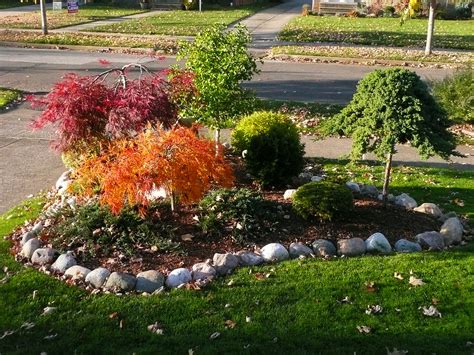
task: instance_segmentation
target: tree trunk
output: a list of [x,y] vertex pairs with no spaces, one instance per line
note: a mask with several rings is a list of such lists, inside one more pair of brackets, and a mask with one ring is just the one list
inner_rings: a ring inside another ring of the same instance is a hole
[[221,133],[219,128],[215,128],[215,152],[216,156],[218,156],[220,148],[220,133]]
[[434,29],[434,20],[436,4],[436,0],[430,0],[429,5],[430,3],[429,10],[429,15],[428,22],[427,35],[425,51],[425,55],[430,55],[432,52],[432,41]]
[[40,0],[40,5],[41,19],[41,23],[42,31],[43,35],[47,35],[48,33],[47,19],[46,12],[46,7],[45,0]]
[[382,198],[384,207],[387,205],[388,195],[390,177],[392,161],[393,153],[393,148],[391,152],[387,154],[387,159],[385,168],[384,179],[383,189],[382,194]]

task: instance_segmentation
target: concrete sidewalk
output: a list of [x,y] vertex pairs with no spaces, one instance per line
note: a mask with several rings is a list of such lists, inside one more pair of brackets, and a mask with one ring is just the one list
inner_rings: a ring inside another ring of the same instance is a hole
[[[3,9],[0,10],[0,18],[10,16],[18,16],[31,12],[40,11],[40,6],[39,4],[37,5],[30,5],[11,8]],[[53,9],[52,8],[52,4],[50,3],[45,5],[47,6],[45,7],[49,10]]]

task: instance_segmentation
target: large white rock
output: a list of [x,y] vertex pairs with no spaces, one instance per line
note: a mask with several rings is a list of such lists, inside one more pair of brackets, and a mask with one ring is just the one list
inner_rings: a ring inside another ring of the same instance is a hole
[[261,254],[264,260],[269,261],[280,261],[285,260],[289,258],[289,253],[285,247],[282,244],[278,243],[272,243],[265,245],[261,250]]
[[421,233],[415,236],[415,240],[421,245],[423,249],[434,250],[441,250],[445,247],[443,235],[435,231],[429,231],[431,232],[427,232]]
[[407,209],[413,209],[417,207],[418,206],[416,201],[406,193],[403,193],[395,197],[395,204],[403,207]]
[[323,239],[316,239],[312,244],[313,250],[315,255],[321,257],[329,257],[334,256],[338,253],[335,246],[331,241]]
[[74,265],[67,269],[64,274],[65,276],[69,276],[74,280],[85,280],[88,275],[91,271],[91,270],[85,267],[78,265]]
[[448,246],[452,244],[459,244],[462,240],[463,232],[464,228],[458,217],[453,217],[446,220],[442,226],[440,232],[443,236],[445,245]]
[[322,176],[312,176],[311,178],[311,182],[319,182],[323,180],[325,178]]
[[174,288],[179,286],[179,285],[187,283],[191,281],[192,280],[192,276],[190,271],[185,268],[179,268],[172,271],[171,271],[166,280],[166,286],[170,288]]
[[287,189],[284,193],[283,198],[286,200],[292,199],[295,193],[296,193],[296,189]]
[[36,234],[34,232],[30,231],[23,233],[21,239],[20,244],[21,246],[25,245],[28,241],[36,237]]
[[242,251],[238,253],[239,261],[240,265],[245,266],[252,266],[259,265],[263,263],[264,263],[264,259],[259,255],[255,253],[247,251]]
[[70,178],[71,171],[67,171],[61,174],[61,175],[56,182],[55,187],[59,194],[63,194],[67,189],[71,183],[72,181]]
[[39,248],[34,251],[31,257],[31,260],[33,264],[41,265],[45,265],[53,263],[56,252],[54,249],[50,248]]
[[305,257],[309,256],[313,254],[313,250],[307,246],[301,243],[291,243],[289,247],[289,253],[291,258],[297,258],[301,256],[305,256]]
[[137,280],[135,276],[133,275],[121,272],[113,272],[108,278],[104,288],[115,291],[130,291],[134,290]]
[[420,252],[422,249],[419,243],[409,241],[405,239],[401,239],[396,242],[394,247],[397,252],[403,253]]
[[377,233],[373,234],[365,241],[366,247],[367,252],[373,253],[377,253],[388,254],[392,252],[392,249],[390,243],[382,233]]
[[360,187],[360,192],[363,196],[374,197],[372,198],[377,198],[379,192],[376,186],[368,184],[362,184]]
[[140,272],[137,276],[137,281],[135,286],[136,292],[143,292],[152,293],[157,290],[164,286],[165,278],[159,271],[153,270],[147,270],[149,271]]
[[28,240],[23,246],[20,254],[25,257],[29,259],[31,259],[32,256],[35,250],[39,249],[41,247],[41,243],[37,238],[33,238],[33,239]]
[[43,227],[43,222],[40,221],[36,223],[33,227],[31,231],[36,235],[37,235],[42,231]]
[[229,253],[224,254],[216,253],[213,257],[213,265],[216,270],[218,275],[226,275],[232,272],[239,264],[239,259],[236,255]]
[[73,254],[72,252],[68,252],[64,254],[61,254],[51,266],[51,270],[56,272],[63,273],[68,269],[73,266],[77,264]]
[[193,280],[211,279],[215,277],[217,273],[216,269],[206,262],[203,262],[195,264],[192,267],[192,274]]
[[359,238],[352,238],[350,239],[339,239],[337,243],[338,247],[338,253],[339,255],[350,256],[356,256],[363,255],[366,251],[366,245],[363,239]]
[[85,279],[85,281],[93,286],[93,287],[98,288],[102,287],[110,275],[110,271],[105,268],[101,267],[100,267],[93,270],[89,273],[87,275]]
[[432,203],[423,203],[423,204],[415,208],[414,207],[414,211],[431,215],[436,218],[440,218],[443,214],[440,209],[436,204]]

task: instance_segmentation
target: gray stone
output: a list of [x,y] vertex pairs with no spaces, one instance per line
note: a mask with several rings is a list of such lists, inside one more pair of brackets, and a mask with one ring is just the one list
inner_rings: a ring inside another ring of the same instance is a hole
[[207,262],[201,262],[203,263],[198,263],[193,265],[192,268],[192,276],[193,280],[211,279],[215,277],[217,273],[216,269],[213,267]]
[[445,247],[443,235],[435,231],[429,231],[431,232],[426,232],[419,234],[415,236],[415,240],[421,245],[423,249],[434,250],[440,250],[444,248]]
[[23,233],[21,238],[20,245],[23,246],[30,240],[36,237],[36,234],[34,232],[30,231]]
[[56,252],[54,249],[50,248],[39,248],[34,251],[32,255],[31,260],[33,264],[41,265],[45,265],[53,263]]
[[394,247],[397,252],[403,253],[420,252],[422,249],[420,244],[418,243],[409,241],[405,239],[401,239],[396,242]]
[[245,251],[238,253],[240,265],[245,266],[252,266],[259,265],[263,263],[264,263],[264,259],[259,255],[256,254],[256,253]]
[[392,248],[389,242],[386,238],[382,233],[377,233],[373,234],[365,241],[366,247],[367,252],[374,253],[388,254],[392,252]]
[[353,238],[349,239],[342,239],[338,240],[337,244],[338,248],[338,254],[340,255],[351,256],[356,256],[363,255],[366,251],[366,245],[364,241],[360,238]]
[[455,212],[451,211],[439,217],[438,220],[439,220],[444,223],[444,222],[450,218],[457,217],[457,214]]
[[31,231],[36,235],[39,235],[40,231],[41,232],[43,228],[43,223],[40,221],[36,223],[33,227]]
[[75,265],[68,268],[63,275],[71,277],[74,280],[85,280],[88,275],[91,271],[91,270],[85,267],[79,265]]
[[297,258],[301,256],[305,256],[305,257],[309,256],[313,254],[313,250],[307,246],[301,243],[291,243],[289,247],[289,254],[291,258]]
[[367,184],[362,184],[360,187],[360,191],[361,195],[371,197],[376,199],[379,193],[379,192],[376,186]]
[[179,268],[172,271],[171,271],[166,280],[166,286],[170,288],[174,288],[180,286],[181,284],[185,284],[191,281],[192,277],[191,272],[185,268]]
[[87,275],[85,279],[85,281],[93,286],[93,287],[98,288],[102,287],[110,275],[110,271],[105,268],[101,267],[100,267],[93,270],[89,273]]
[[233,254],[229,253],[223,254],[216,253],[213,257],[213,265],[216,270],[218,275],[225,275],[230,273],[238,266],[239,262],[239,258]]
[[356,182],[346,182],[346,186],[354,193],[358,194],[362,191],[361,190],[359,186]]
[[436,218],[438,218],[442,216],[442,213],[440,209],[436,204],[430,203],[423,203],[423,204],[415,208],[414,207],[414,211],[431,215]]
[[133,275],[121,272],[112,272],[106,281],[105,288],[114,291],[130,291],[134,290],[137,280],[135,276]]
[[326,257],[335,256],[337,252],[336,248],[332,242],[324,239],[316,239],[312,244],[313,250],[315,255],[321,257]]
[[[392,194],[388,194],[387,197],[387,201],[391,203],[393,203],[395,200],[395,196]],[[378,200],[383,201],[383,194],[379,194],[377,198]]]
[[159,272],[155,270],[150,270],[139,273],[137,276],[137,280],[136,283],[135,288],[137,292],[143,292],[152,293],[158,289],[164,286],[165,279],[164,275]]
[[464,227],[459,218],[455,217],[451,217],[445,221],[441,228],[440,232],[443,236],[445,245],[448,246],[452,244],[459,244],[462,240],[463,233]]
[[21,251],[21,255],[29,259],[31,259],[32,256],[35,250],[39,249],[41,246],[41,242],[36,238],[35,238],[28,240],[23,246]]
[[69,171],[65,171],[67,172],[62,173],[60,177],[58,179],[55,184],[55,187],[58,192],[59,193],[64,192],[71,183],[70,174],[72,173]]
[[322,176],[312,176],[311,178],[311,182],[319,182],[323,180],[325,178]]
[[403,193],[395,197],[395,204],[405,208],[408,209],[413,209],[417,207],[418,206],[416,201],[406,193]]
[[285,260],[289,258],[289,254],[287,250],[282,244],[276,243],[272,243],[265,245],[261,250],[261,254],[264,260],[272,262],[273,261],[280,261]]
[[296,193],[296,189],[287,189],[284,193],[283,197],[285,200],[292,199],[295,193]]
[[60,272],[58,273],[63,273],[68,269],[73,266],[77,264],[72,252],[68,252],[64,254],[61,254],[53,264],[52,263],[51,270],[53,271]]

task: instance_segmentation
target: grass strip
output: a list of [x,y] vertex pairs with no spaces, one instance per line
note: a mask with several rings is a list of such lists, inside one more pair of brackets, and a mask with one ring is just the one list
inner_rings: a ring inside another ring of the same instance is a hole
[[21,97],[21,92],[17,90],[2,88],[0,88],[0,109],[4,109],[6,107],[11,103],[17,100]]

